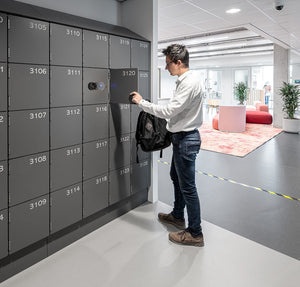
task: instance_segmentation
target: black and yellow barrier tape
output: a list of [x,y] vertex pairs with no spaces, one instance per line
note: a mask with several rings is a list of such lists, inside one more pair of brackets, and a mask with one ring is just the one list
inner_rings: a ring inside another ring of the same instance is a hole
[[[285,195],[267,190],[262,188],[256,187],[242,183],[240,183],[230,179],[228,179],[214,175],[204,172],[195,170],[197,171],[195,172],[206,176],[208,176],[217,179],[229,182],[233,184],[235,184],[248,188],[254,189],[256,190],[265,192],[270,194],[275,195],[292,200],[300,202],[300,199],[290,196]],[[159,160],[157,161],[159,162],[168,165],[170,165],[171,164],[165,161]]]

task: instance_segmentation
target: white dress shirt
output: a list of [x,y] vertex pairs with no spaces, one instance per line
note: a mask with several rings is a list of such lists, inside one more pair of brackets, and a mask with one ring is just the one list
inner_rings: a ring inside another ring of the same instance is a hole
[[196,129],[202,125],[203,117],[202,104],[203,102],[202,91],[199,78],[197,78],[196,74],[189,70],[183,74],[179,77],[176,83],[176,89],[173,97],[167,105],[159,105],[151,103],[145,100],[140,100],[139,106],[145,111],[158,117],[163,118],[167,120],[167,129],[171,132],[190,131]]

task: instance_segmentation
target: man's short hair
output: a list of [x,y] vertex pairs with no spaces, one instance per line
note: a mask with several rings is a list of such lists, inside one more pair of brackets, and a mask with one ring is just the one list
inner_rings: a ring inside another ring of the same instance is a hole
[[175,63],[177,63],[179,59],[188,69],[189,65],[189,53],[186,47],[186,46],[178,44],[173,44],[167,47],[168,48],[163,49],[162,53],[166,56],[167,56]]

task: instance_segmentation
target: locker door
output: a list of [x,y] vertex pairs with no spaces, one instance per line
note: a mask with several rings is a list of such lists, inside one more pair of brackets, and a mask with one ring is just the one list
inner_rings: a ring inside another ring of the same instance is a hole
[[110,66],[112,69],[119,68],[130,68],[130,44],[131,40],[127,38],[123,38],[116,36],[112,36],[111,34],[110,39]]
[[109,203],[110,205],[115,203],[129,196],[130,196],[130,167],[128,166],[111,172],[110,173],[109,196]]
[[6,62],[7,58],[7,15],[5,14],[0,13],[0,61]]
[[9,15],[9,20],[8,40],[9,52],[9,61],[12,62],[22,63],[45,64],[49,64],[49,23],[32,19]]
[[83,141],[85,142],[99,139],[108,138],[109,134],[108,129],[108,105],[106,104],[100,104],[98,105],[93,105],[83,106]]
[[137,123],[139,115],[142,110],[138,105],[130,105],[131,107],[131,123],[130,121],[131,125],[130,130],[131,132],[135,132],[136,130]]
[[10,254],[15,252],[48,236],[49,234],[49,195],[41,197],[31,200],[19,205],[10,208],[9,211],[10,225],[9,223]]
[[118,136],[119,137],[123,134],[130,133],[130,105],[128,104],[110,104],[110,137]]
[[27,155],[44,151],[49,150],[49,109],[43,109],[41,110],[37,110],[15,111],[9,113],[9,119],[10,123],[9,128],[9,150],[10,158]]
[[83,32],[83,66],[86,67],[104,68],[108,68],[108,44],[109,36],[106,34],[85,30]]
[[30,109],[39,108],[49,108],[49,70],[48,66],[15,64],[9,64],[9,109],[12,110]]
[[6,63],[0,63],[0,111],[7,111],[7,67]]
[[138,158],[140,162],[150,159],[151,159],[151,152],[145,152],[139,147],[137,152],[136,144],[135,133],[131,133],[131,162],[133,163],[137,163],[137,155],[138,153]]
[[131,43],[131,67],[134,67],[139,69],[140,70],[149,70],[150,68],[150,64],[149,66],[150,60],[150,43],[136,40],[132,40]]
[[50,215],[51,213],[50,220],[50,233],[54,233],[68,226],[81,220],[82,218],[82,183],[73,185],[55,192],[51,193],[50,198]]
[[98,140],[100,141],[91,142],[83,144],[83,178],[86,179],[94,177],[100,174],[106,173],[108,170],[108,161],[109,147],[108,140]]
[[7,112],[0,112],[0,160],[8,159],[7,158]]
[[6,209],[4,210],[0,210],[0,260],[8,255],[8,214]]
[[51,66],[51,70],[50,93],[50,106],[53,107],[67,106],[80,105],[82,104],[82,69],[80,68],[67,67]]
[[114,170],[125,166],[130,164],[130,135],[122,135],[120,138],[116,137],[110,138],[110,170]]
[[77,66],[82,66],[82,30],[77,28],[55,24],[51,23],[50,42],[50,59],[51,65]]
[[50,186],[51,192],[71,185],[82,181],[82,145],[76,145],[74,146],[65,148],[52,151],[50,155],[51,160],[50,169]]
[[138,70],[136,69],[112,69],[111,71],[110,88],[110,102],[113,103],[130,103],[129,99],[130,97],[130,93],[134,91],[138,91]]
[[107,103],[108,101],[109,86],[108,81],[108,70],[106,69],[100,69],[84,68],[83,71],[83,104],[92,104]]
[[148,72],[143,71],[139,71],[139,81],[138,85],[139,89],[139,93],[141,94],[144,99],[149,100],[150,100],[150,73]]
[[131,185],[131,192],[134,193],[141,191],[149,187],[150,185],[150,172],[151,174],[150,160],[145,160],[147,161],[140,161],[139,163],[135,164],[132,165]]
[[8,207],[8,195],[7,178],[8,173],[7,170],[7,161],[0,161],[0,210]]
[[89,216],[107,207],[108,205],[108,176],[109,175],[105,174],[100,176],[87,180],[83,182],[83,216],[84,218]]
[[43,195],[49,193],[49,152],[45,152],[15,159],[9,161],[9,205],[12,206],[26,201]]
[[51,149],[53,149],[77,144],[82,143],[82,109],[83,108],[80,106],[75,107],[51,108],[51,120],[50,124],[51,138]]

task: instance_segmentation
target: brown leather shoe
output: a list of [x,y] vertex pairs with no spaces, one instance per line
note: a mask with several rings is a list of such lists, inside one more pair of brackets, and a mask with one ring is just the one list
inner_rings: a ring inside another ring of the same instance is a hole
[[188,245],[202,247],[204,246],[204,242],[203,235],[198,235],[200,236],[194,237],[191,234],[191,233],[186,230],[182,231],[169,233],[169,240],[175,243],[177,243],[183,245]]
[[163,213],[159,213],[158,216],[158,217],[161,222],[171,224],[181,230],[184,230],[186,228],[185,225],[185,220],[177,219],[172,215],[172,213],[167,214]]

